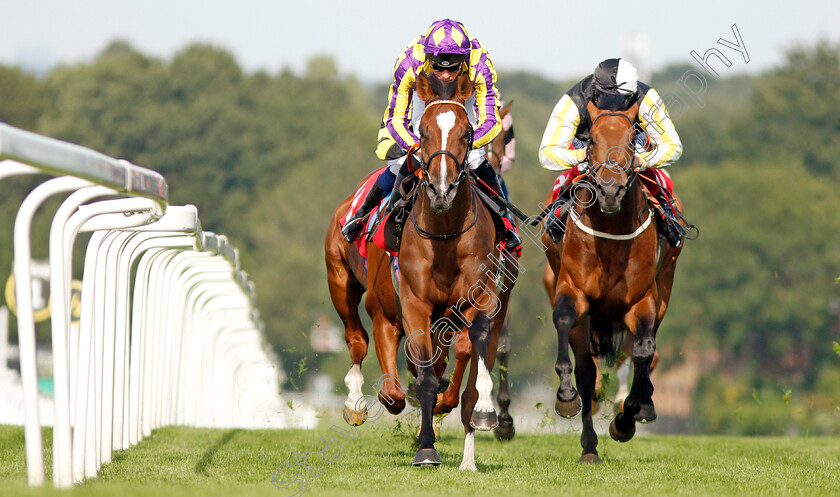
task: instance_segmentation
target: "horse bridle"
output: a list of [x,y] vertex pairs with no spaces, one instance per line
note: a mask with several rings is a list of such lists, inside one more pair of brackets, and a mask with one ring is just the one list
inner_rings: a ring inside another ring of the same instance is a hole
[[[464,158],[460,161],[453,153],[447,150],[439,150],[433,153],[425,160],[422,159],[422,153],[419,161],[422,174],[420,186],[427,184],[429,175],[428,169],[429,165],[434,158],[439,155],[445,155],[450,157],[458,165],[459,173],[455,181],[451,184],[457,189],[460,183],[467,175],[468,168],[467,163],[472,146],[474,137],[474,127],[469,123],[469,138]],[[430,232],[423,229],[417,224],[415,213],[415,209],[411,209],[411,215],[412,223],[419,234],[425,238],[443,239],[444,240],[461,235],[473,227],[477,223],[478,209],[475,209],[475,216],[471,223],[465,228],[457,233],[447,234],[439,234]],[[428,103],[424,111],[428,110],[431,106],[439,104],[454,104],[466,111],[465,105],[457,100],[450,100],[442,99]],[[472,196],[475,197],[474,191]]]
[[[595,167],[590,167],[589,174],[597,176],[599,171],[604,167],[622,166],[617,161],[608,159],[604,162],[599,164]],[[628,179],[623,186],[628,191],[639,174],[639,170],[632,165],[633,158],[631,155],[631,171],[628,177]],[[604,116],[622,116],[630,122],[631,126],[636,126],[633,120],[625,114],[620,112],[608,112],[599,115],[591,122],[590,129],[594,126],[598,119]],[[591,154],[591,136],[586,148],[586,163],[592,165]]]
[[[439,150],[433,153],[425,161],[422,157],[419,159],[420,167],[422,172],[421,185],[427,184],[429,175],[428,169],[429,165],[434,158],[439,155],[445,155],[450,157],[458,165],[459,175],[453,183],[453,187],[457,188],[462,180],[466,177],[468,169],[467,163],[472,146],[474,137],[474,130],[471,124],[469,124],[469,139],[464,158],[460,161],[453,153],[447,150]],[[430,102],[424,110],[424,114],[432,106],[440,104],[453,104],[463,109],[466,114],[466,107],[460,101],[443,99]]]

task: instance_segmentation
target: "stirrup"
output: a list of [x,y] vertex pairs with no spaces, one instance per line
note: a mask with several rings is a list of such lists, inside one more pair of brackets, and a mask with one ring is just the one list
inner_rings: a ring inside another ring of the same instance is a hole
[[660,225],[661,231],[660,235],[666,240],[671,247],[677,248],[681,246],[685,236],[685,229],[677,219],[669,216],[668,218],[660,218]]
[[522,241],[515,229],[507,229],[506,232],[505,243],[505,249],[512,252],[522,245]]
[[[564,236],[566,227],[562,220],[566,215],[571,205],[570,201],[562,202],[556,209],[552,204],[552,208],[547,215],[545,223],[546,231],[549,235],[554,243],[558,243]],[[559,217],[556,213],[557,209],[561,211]]]
[[356,241],[362,233],[364,229],[366,216],[358,217],[354,217],[347,222],[341,231],[344,238],[347,243],[352,243]]

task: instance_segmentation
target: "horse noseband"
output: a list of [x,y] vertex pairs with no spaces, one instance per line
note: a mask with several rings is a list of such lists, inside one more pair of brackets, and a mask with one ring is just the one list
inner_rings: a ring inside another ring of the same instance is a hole
[[463,160],[459,161],[457,157],[451,152],[447,150],[439,150],[431,154],[427,160],[420,160],[420,166],[423,173],[422,183],[428,184],[428,166],[435,157],[439,155],[447,155],[458,165],[459,175],[453,183],[453,187],[457,188],[462,180],[465,178],[468,170],[467,163],[472,147],[474,135],[474,130],[471,124],[468,131],[469,136],[467,148]]

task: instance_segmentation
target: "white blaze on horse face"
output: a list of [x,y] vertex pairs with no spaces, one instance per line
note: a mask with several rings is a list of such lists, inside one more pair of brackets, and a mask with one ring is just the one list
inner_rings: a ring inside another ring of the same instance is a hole
[[349,371],[345,378],[345,383],[349,391],[349,395],[345,402],[345,406],[352,411],[357,411],[357,409],[362,407],[359,402],[362,397],[363,376],[361,372],[360,365],[354,364]]
[[478,372],[476,382],[476,387],[479,397],[474,409],[475,411],[484,412],[490,412],[494,411],[494,407],[491,398],[493,382],[492,383],[492,378],[486,366],[483,358],[479,357],[478,362]]
[[[441,131],[441,150],[447,150],[448,135],[455,126],[455,113],[452,111],[448,111],[437,115],[436,118],[437,123]],[[440,181],[439,190],[441,194],[445,193],[447,170],[447,155],[441,155],[441,160]]]
[[475,432],[471,431],[465,435],[464,450],[462,462],[459,468],[460,470],[477,471],[475,463],[475,445],[474,440]]

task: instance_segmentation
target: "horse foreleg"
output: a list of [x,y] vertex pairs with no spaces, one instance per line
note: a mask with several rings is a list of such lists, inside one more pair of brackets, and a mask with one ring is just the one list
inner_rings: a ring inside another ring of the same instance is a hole
[[455,341],[454,348],[455,364],[452,377],[450,382],[444,393],[440,395],[435,410],[435,414],[439,414],[451,412],[458,404],[458,397],[465,372],[471,355],[472,347],[468,333],[460,333]]
[[556,394],[555,410],[558,415],[569,418],[576,416],[581,410],[581,400],[572,382],[572,366],[569,354],[569,342],[571,330],[582,313],[576,307],[574,298],[568,293],[558,291],[556,295],[553,319],[558,337],[558,343],[557,360],[555,364],[555,370],[560,380],[560,385]]
[[418,300],[401,294],[401,300],[405,303],[403,314],[404,327],[407,331],[406,350],[406,358],[414,367],[417,372],[415,391],[421,410],[421,427],[419,437],[419,448],[413,460],[412,464],[416,466],[423,465],[440,465],[440,457],[434,447],[435,437],[433,426],[433,413],[436,401],[439,380],[434,370],[434,366],[442,352],[438,349],[433,352],[430,328],[431,309],[429,305]]
[[491,345],[491,337],[490,320],[482,313],[478,313],[469,329],[469,334],[472,345],[472,362],[476,367],[476,374],[475,386],[478,396],[476,400],[470,420],[471,427],[480,431],[488,431],[494,429],[498,424],[498,417],[492,402],[492,392],[493,382],[490,374],[495,356],[495,350],[489,350]]
[[508,327],[509,321],[509,315],[507,315],[501,329],[499,341],[499,346],[497,350],[499,366],[499,389],[497,400],[500,408],[499,419],[499,424],[493,433],[497,439],[504,441],[511,440],[515,434],[515,429],[513,419],[509,412],[509,408],[511,401],[509,392],[508,365],[509,356],[511,349],[511,339]]
[[[619,413],[610,425],[610,436],[618,441],[625,442],[631,439],[635,433],[635,419],[641,410],[643,399],[650,399],[653,393],[653,386],[650,380],[650,369],[656,350],[654,327],[655,323],[655,307],[653,299],[646,299],[633,308],[625,320],[628,327],[634,333],[633,348],[631,358],[633,362],[633,381],[628,395],[624,402],[624,412]],[[652,415],[655,420],[655,412],[651,401],[650,408],[651,412],[643,417]]]
[[600,459],[596,449],[598,442],[597,435],[594,429],[593,420],[593,409],[596,379],[598,372],[596,365],[591,353],[589,331],[588,327],[583,323],[573,329],[570,338],[572,349],[575,355],[575,375],[577,387],[580,393],[582,409],[582,428],[581,437],[582,455],[580,459],[580,463],[599,463]]
[[475,461],[474,430],[486,431],[495,428],[498,423],[498,418],[492,403],[492,378],[490,374],[495,358],[495,347],[498,341],[498,334],[494,337],[491,332],[489,319],[482,313],[478,313],[472,321],[469,331],[469,335],[472,346],[470,372],[467,385],[462,396],[461,418],[465,429],[464,453],[460,469],[472,471],[476,471]]
[[364,380],[361,370],[361,364],[367,353],[369,337],[360,320],[358,307],[365,289],[353,276],[351,272],[338,253],[327,253],[327,263],[328,285],[332,302],[345,328],[345,339],[351,359],[351,367],[345,378],[345,383],[348,389],[348,396],[345,402],[344,417],[348,424],[355,426],[365,422],[367,415],[367,409],[363,399],[362,388]]
[[[628,340],[629,346],[622,353],[617,362],[617,379],[619,387],[614,401],[620,413],[624,411],[624,401],[629,393],[629,376],[632,362],[627,359],[632,355],[632,340]],[[651,396],[644,397],[644,394],[640,400],[641,408],[640,413],[636,413],[635,420],[643,422],[650,422],[656,419],[656,416]],[[659,355],[658,351],[655,351],[649,369],[649,373],[653,373],[658,363]],[[633,336],[628,334],[629,337]]]
[[380,313],[374,317],[374,342],[377,356],[383,376],[380,381],[374,387],[378,393],[379,400],[391,414],[398,414],[404,410],[406,403],[406,396],[407,388],[401,384],[397,367],[397,354],[401,339],[400,331],[385,317]]

